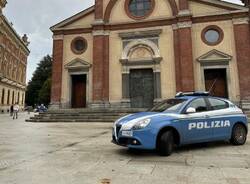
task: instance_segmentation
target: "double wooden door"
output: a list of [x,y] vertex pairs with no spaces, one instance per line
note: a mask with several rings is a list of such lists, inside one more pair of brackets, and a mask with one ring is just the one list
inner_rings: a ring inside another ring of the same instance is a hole
[[131,107],[136,108],[149,108],[153,106],[154,96],[154,83],[153,70],[151,69],[135,69],[130,71],[130,77],[129,81],[130,85],[130,93]]
[[86,75],[72,75],[72,97],[71,102],[72,104],[72,108],[85,108],[86,106]]

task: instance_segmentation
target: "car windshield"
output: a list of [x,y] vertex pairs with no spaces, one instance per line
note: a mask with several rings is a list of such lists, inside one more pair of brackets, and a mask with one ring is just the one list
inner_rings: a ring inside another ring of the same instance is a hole
[[160,103],[156,105],[151,109],[149,110],[152,112],[177,112],[179,109],[183,104],[186,100],[187,99],[167,99],[169,100],[165,100],[165,101]]

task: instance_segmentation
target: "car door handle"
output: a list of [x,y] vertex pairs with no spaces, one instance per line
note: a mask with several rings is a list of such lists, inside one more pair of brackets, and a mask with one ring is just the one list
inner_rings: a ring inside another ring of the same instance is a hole
[[210,116],[208,115],[203,116],[206,118],[210,118]]

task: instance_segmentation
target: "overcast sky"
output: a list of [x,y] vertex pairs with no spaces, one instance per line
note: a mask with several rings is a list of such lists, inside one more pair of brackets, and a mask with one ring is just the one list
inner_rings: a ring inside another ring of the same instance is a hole
[[[7,0],[8,4],[4,10],[4,13],[8,20],[13,23],[14,27],[19,34],[22,35],[25,33],[27,34],[31,43],[29,46],[31,53],[28,59],[27,80],[31,80],[32,74],[36,68],[37,64],[41,59],[44,56],[52,53],[52,35],[49,29],[51,26],[85,9],[93,5],[95,0]],[[235,3],[240,3],[240,0],[227,0]]]

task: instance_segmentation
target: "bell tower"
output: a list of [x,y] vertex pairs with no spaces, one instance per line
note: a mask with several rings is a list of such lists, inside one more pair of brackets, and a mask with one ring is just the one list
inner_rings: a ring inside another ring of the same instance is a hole
[[2,13],[2,9],[4,8],[7,3],[7,0],[0,0],[0,13]]

